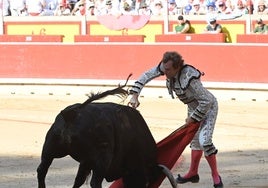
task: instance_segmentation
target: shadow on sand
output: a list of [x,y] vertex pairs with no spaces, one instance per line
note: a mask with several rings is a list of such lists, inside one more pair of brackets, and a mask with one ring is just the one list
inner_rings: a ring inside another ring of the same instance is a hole
[[[256,188],[261,188],[268,187],[267,176],[268,178],[268,150],[257,151],[249,150],[245,151],[237,150],[239,151],[225,152],[218,153],[218,163],[221,175],[224,180],[225,187],[230,188],[248,187],[248,182],[254,182]],[[6,188],[15,187],[26,188],[37,187],[36,169],[40,162],[40,157],[26,156],[0,156],[0,180],[1,188]],[[72,187],[78,167],[78,162],[77,162],[68,156],[60,159],[55,159],[49,169],[46,180],[47,187]],[[201,178],[199,187],[202,187],[202,182],[210,181],[210,171],[204,158],[202,158],[200,165],[205,165],[205,168],[199,168],[204,170],[199,171]],[[188,168],[188,164],[180,164],[175,170],[174,174],[179,173],[177,172],[183,173],[184,168]],[[170,187],[164,181],[161,187]],[[102,186],[107,188],[108,184],[105,181]],[[189,154],[185,155],[181,155],[188,160]],[[198,183],[193,186],[198,188]]]

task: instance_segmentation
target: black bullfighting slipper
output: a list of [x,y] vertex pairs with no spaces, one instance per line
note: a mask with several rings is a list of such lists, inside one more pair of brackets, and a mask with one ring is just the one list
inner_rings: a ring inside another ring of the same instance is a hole
[[176,177],[176,182],[180,184],[187,183],[187,182],[198,183],[199,181],[199,175],[198,174],[193,176],[189,178],[184,178],[180,176],[180,175],[179,173],[177,179]]
[[220,181],[218,184],[214,184],[214,188],[223,188],[224,187],[220,176],[219,175]]

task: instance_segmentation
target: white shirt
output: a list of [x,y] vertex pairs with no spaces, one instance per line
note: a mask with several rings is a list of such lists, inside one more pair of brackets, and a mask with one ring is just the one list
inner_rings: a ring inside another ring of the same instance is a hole
[[49,16],[50,16],[54,15],[54,13],[56,10],[58,6],[58,0],[46,0],[46,5],[44,10],[44,14],[42,15]]
[[2,15],[5,16],[9,16],[9,10],[8,12],[9,7],[9,3],[8,0],[3,0],[2,3],[3,3],[2,6]]
[[17,10],[25,6],[25,0],[9,0],[10,4],[10,9],[12,10],[13,9]]
[[29,13],[41,13],[43,10],[45,6],[45,0],[26,0],[26,5]]

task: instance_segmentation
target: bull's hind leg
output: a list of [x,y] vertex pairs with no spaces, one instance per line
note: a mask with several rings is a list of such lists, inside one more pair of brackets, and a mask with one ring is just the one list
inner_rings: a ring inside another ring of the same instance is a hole
[[50,159],[42,159],[40,164],[37,169],[38,186],[38,188],[44,188],[46,187],[45,182],[45,178],[48,171],[48,169],[51,164],[53,160],[53,158],[48,158]]
[[61,144],[59,143],[60,139],[61,138],[53,133],[55,132],[49,131],[46,137],[46,139],[42,150],[41,161],[41,162],[37,169],[38,187],[41,188],[45,188],[45,178],[47,174],[49,168],[54,158],[60,158],[65,157],[68,153],[67,154],[67,149]]
[[85,163],[80,163],[79,167],[75,180],[73,187],[74,188],[78,188],[80,187],[85,183],[86,179],[90,173],[90,169],[88,167]]
[[92,177],[90,183],[91,187],[94,188],[102,188],[102,183],[104,179],[102,175],[101,175],[95,171],[93,171]]

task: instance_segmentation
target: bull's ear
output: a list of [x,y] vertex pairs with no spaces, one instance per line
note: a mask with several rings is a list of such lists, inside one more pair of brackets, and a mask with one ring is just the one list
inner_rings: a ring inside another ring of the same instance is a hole
[[67,110],[63,110],[62,109],[61,114],[66,122],[71,121],[72,121],[76,118],[77,114],[77,111],[74,109],[69,109]]

